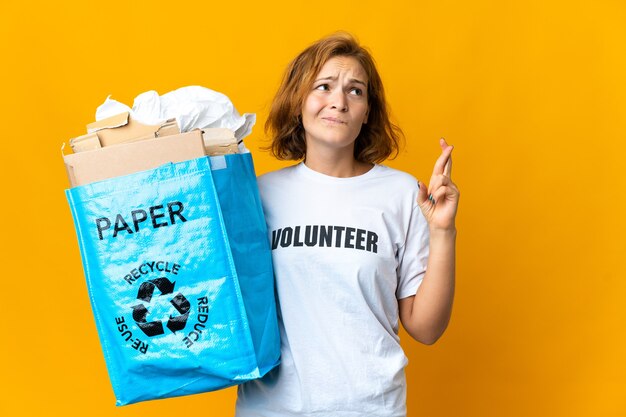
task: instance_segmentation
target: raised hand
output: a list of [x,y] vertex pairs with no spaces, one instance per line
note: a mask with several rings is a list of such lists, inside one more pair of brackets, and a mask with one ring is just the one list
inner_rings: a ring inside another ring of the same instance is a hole
[[459,198],[459,191],[456,185],[451,181],[451,171],[452,163],[451,154],[454,147],[447,144],[445,139],[441,138],[440,141],[442,152],[435,164],[428,188],[420,181],[417,202],[431,229],[451,230],[455,230],[455,218],[457,210]]

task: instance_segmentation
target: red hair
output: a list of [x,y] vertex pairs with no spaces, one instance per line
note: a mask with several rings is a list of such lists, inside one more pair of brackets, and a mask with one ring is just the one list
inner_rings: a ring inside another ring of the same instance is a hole
[[396,157],[403,134],[399,127],[390,121],[382,82],[372,57],[368,51],[358,43],[352,35],[340,32],[319,40],[304,50],[288,65],[279,88],[273,100],[268,118],[265,125],[265,131],[273,140],[267,148],[279,160],[299,160],[304,158],[306,154],[305,134],[301,118],[301,110],[304,102],[309,94],[315,78],[327,61],[336,56],[352,57],[358,61],[367,75],[367,93],[369,109],[367,124],[363,124],[355,142],[354,153],[355,159],[362,162],[373,163],[381,162],[392,155]]

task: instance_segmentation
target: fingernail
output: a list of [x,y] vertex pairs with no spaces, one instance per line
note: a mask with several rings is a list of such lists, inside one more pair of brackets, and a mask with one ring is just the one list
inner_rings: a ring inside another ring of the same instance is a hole
[[432,194],[430,194],[428,198],[431,202],[434,202]]

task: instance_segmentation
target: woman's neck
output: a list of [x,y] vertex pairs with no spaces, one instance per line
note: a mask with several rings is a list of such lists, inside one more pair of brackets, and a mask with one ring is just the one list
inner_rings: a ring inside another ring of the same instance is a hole
[[373,164],[358,161],[354,158],[352,149],[347,152],[339,152],[332,150],[325,152],[321,150],[311,152],[308,148],[304,162],[307,167],[313,170],[326,175],[341,178],[346,178],[361,175],[367,172],[372,168]]

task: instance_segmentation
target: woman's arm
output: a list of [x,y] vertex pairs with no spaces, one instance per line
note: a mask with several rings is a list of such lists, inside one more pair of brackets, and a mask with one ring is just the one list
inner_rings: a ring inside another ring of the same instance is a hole
[[455,281],[455,249],[456,235],[455,218],[458,205],[459,191],[451,179],[451,153],[453,148],[441,138],[440,142],[442,153],[435,165],[428,190],[423,184],[419,184],[418,203],[429,225],[430,236],[429,255],[426,273],[416,295],[399,300],[399,311],[401,322],[409,334],[419,342],[430,345],[436,342],[444,332],[450,320],[454,295]]
[[453,302],[455,282],[455,250],[456,230],[445,231],[431,230],[430,235],[430,250],[426,273],[416,295],[399,300],[399,310],[401,322],[407,331],[415,340],[428,345],[435,343],[446,329],[450,318]]

